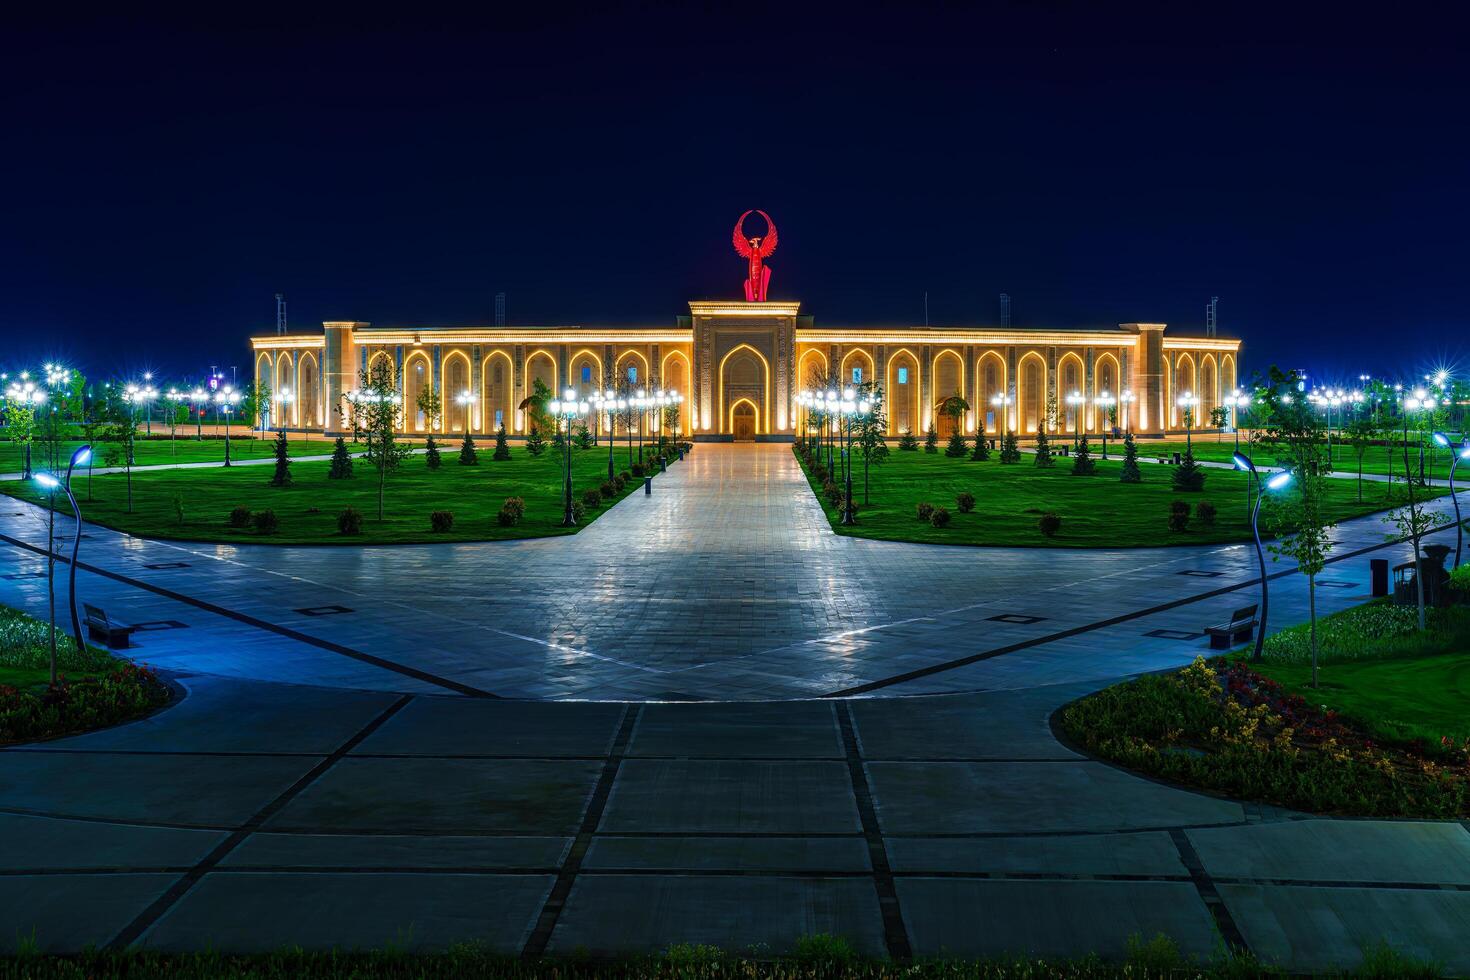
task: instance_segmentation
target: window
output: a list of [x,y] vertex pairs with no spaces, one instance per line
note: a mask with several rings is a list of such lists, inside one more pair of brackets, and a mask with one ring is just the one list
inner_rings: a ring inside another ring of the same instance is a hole
[[629,382],[635,384],[637,383],[638,374],[636,365],[629,365],[627,369],[627,377]]
[[852,382],[855,384],[862,384],[862,367],[854,367],[852,370]]
[[897,374],[897,384],[908,384],[908,371],[907,367],[899,367]]
[[590,383],[591,379],[591,365],[583,365],[581,369],[581,378],[583,383]]
[[497,409],[494,414],[495,416],[495,427],[497,430],[503,426],[503,410]]

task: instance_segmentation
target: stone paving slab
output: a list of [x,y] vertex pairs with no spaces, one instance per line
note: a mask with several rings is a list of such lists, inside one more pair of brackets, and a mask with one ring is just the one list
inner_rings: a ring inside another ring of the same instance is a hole
[[1446,892],[1441,890],[1220,884],[1217,889],[1247,942],[1262,959],[1290,964],[1297,971],[1319,971],[1356,968],[1364,951],[1386,942],[1400,952],[1422,960],[1436,962],[1449,975],[1470,975],[1470,892]]
[[1081,757],[1059,745],[1051,733],[1049,719],[1058,704],[1070,699],[1067,694],[1048,690],[996,696],[979,695],[961,699],[941,697],[871,700],[855,700],[851,704],[856,732],[864,757],[870,760],[897,759],[1076,759]]
[[148,827],[0,813],[0,870],[103,870],[152,867],[159,868],[189,867],[197,862],[228,836],[224,831]]
[[0,806],[13,809],[108,819],[124,822],[219,827],[239,825],[286,790],[319,761],[312,757],[231,757],[226,760],[206,755],[103,755],[8,751],[0,752]]
[[276,831],[341,831],[463,835],[480,833],[569,834],[576,830],[603,765],[584,761],[409,759],[360,759],[348,757],[326,772],[266,823],[265,829]]
[[415,699],[356,747],[353,754],[464,756],[602,757],[608,753],[624,710],[622,705],[499,701],[441,697]]
[[[1108,831],[1243,821],[1245,815],[1240,805],[1140,780],[1097,762],[1008,763],[1010,762],[867,763],[878,818],[884,833],[910,835],[1037,832],[1046,831]],[[1039,781],[1049,788],[1043,796],[1034,791]]]
[[217,872],[206,875],[179,903],[142,936],[137,945],[164,951],[199,949],[204,946],[231,952],[271,951],[286,946],[320,949],[382,948],[391,945],[404,950],[438,950],[457,943],[477,942],[494,951],[518,953],[530,932],[555,878],[547,875],[381,874],[266,874],[247,872]]
[[859,836],[835,838],[787,838],[763,837],[598,837],[593,840],[583,861],[583,869],[598,871],[726,871],[785,872],[797,874],[817,874],[833,872],[866,872],[872,869],[867,842]]
[[1205,867],[1213,877],[1336,882],[1434,883],[1470,886],[1470,830],[1457,824],[1399,821],[1309,820],[1294,822],[1186,831]]
[[824,762],[627,759],[622,763],[599,828],[601,832],[711,834],[746,833],[786,834],[853,833],[861,829],[847,767],[841,762]]
[[296,868],[343,869],[386,868],[466,870],[547,870],[561,867],[572,842],[569,837],[306,834],[256,833],[246,839],[220,863],[223,868]]
[[[116,874],[108,875],[0,876],[0,920],[5,931],[0,937],[0,952],[12,952],[20,943],[33,941],[44,952],[74,952],[89,946],[100,947],[106,943],[171,886],[178,874]],[[79,904],[84,905],[84,914],[79,914]]]
[[1003,837],[974,839],[889,837],[887,847],[891,868],[896,872],[940,872],[990,874],[1125,875],[1148,877],[1188,876],[1187,871],[1170,836],[1162,831],[1125,834],[1096,834],[1065,836]]
[[733,952],[787,952],[804,936],[827,934],[844,937],[863,954],[884,955],[882,923],[875,891],[868,880],[848,878],[600,875],[577,880],[549,944],[549,952],[565,954],[584,949],[595,954],[619,951],[656,952],[676,943],[710,944]]
[[628,752],[630,756],[757,758],[786,758],[801,757],[843,759],[844,753],[833,705],[829,702],[772,702],[768,703],[656,704],[643,707]]
[[1127,937],[1136,934],[1148,940],[1161,932],[1171,937],[1186,955],[1207,957],[1217,949],[1218,937],[1211,915],[1191,884],[1166,882],[1017,881],[901,878],[895,883],[916,956],[974,956],[1035,955],[1075,957],[1093,953],[1115,959],[1125,953]]

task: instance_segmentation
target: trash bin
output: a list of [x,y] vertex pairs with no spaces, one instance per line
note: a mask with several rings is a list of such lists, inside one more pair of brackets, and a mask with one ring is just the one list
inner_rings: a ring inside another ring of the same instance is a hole
[[1381,558],[1370,558],[1371,593],[1374,598],[1387,596],[1389,591],[1389,559]]
[[644,490],[645,488],[645,495],[651,495],[652,485],[652,477],[645,477]]

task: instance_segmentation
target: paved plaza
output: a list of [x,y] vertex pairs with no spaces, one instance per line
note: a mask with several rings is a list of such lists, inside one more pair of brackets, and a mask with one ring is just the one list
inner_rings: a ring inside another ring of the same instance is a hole
[[[123,622],[148,624],[133,654],[167,673],[187,696],[150,718],[104,732],[0,751],[0,908],[9,927],[50,950],[138,944],[160,949],[484,945],[509,952],[646,951],[682,941],[781,951],[803,935],[833,932],[874,955],[1121,952],[1129,935],[1167,933],[1188,953],[1207,956],[1223,941],[1304,970],[1351,963],[1378,940],[1470,973],[1470,824],[1322,819],[1175,789],[1082,757],[1054,737],[1049,721],[1056,708],[1119,677],[1180,665],[1208,650],[1201,629],[1256,598],[1254,549],[1244,546],[1072,551],[924,546],[834,536],[787,446],[703,446],[573,538],[458,545],[286,548],[150,542],[88,526],[77,591]],[[42,513],[9,500],[0,515],[7,565],[0,602],[45,615]],[[1368,557],[1405,557],[1373,516],[1340,527],[1336,560],[1319,579],[1318,608],[1330,612],[1367,598]],[[1280,565],[1271,592],[1274,626],[1305,618],[1305,583]]]

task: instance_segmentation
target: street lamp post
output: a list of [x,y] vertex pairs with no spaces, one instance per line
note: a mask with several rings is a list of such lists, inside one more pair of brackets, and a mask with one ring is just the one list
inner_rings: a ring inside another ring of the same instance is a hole
[[1072,439],[1074,452],[1077,446],[1082,408],[1085,404],[1085,399],[1079,391],[1074,390],[1065,400],[1068,406],[1070,423],[1072,428]]
[[[1408,411],[1431,411],[1439,404],[1434,397],[1429,396],[1424,389],[1418,388],[1405,398],[1403,404]],[[1421,434],[1419,448],[1419,480],[1421,485],[1425,485],[1424,466],[1424,449],[1423,440]],[[1405,452],[1407,456],[1407,439],[1408,417],[1407,410],[1404,414],[1403,427],[1403,434],[1405,445]],[[1406,481],[1408,476],[1406,471]]]
[[[28,375],[22,373],[20,381],[11,383],[6,393],[7,404],[17,404],[29,407],[44,404],[47,399],[47,392],[28,379]],[[32,454],[31,447],[32,439],[26,439],[23,468],[23,479],[30,479],[32,475]]]
[[1199,399],[1190,392],[1186,392],[1177,399],[1176,403],[1183,411],[1183,417],[1186,429],[1187,451],[1192,451],[1192,426],[1194,422],[1194,409],[1199,403]]
[[224,467],[232,466],[230,446],[230,413],[239,403],[241,399],[241,394],[231,386],[225,385],[222,389],[216,392],[214,398],[217,414],[222,411],[225,417],[224,438]]
[[1131,389],[1124,389],[1119,396],[1119,401],[1123,408],[1123,430],[1126,433],[1131,431],[1131,404],[1137,399]]
[[1460,507],[1454,484],[1455,471],[1461,459],[1470,459],[1470,438],[1463,439],[1460,447],[1453,447],[1450,439],[1445,433],[1437,431],[1433,434],[1434,441],[1443,448],[1451,449],[1452,455],[1449,471],[1449,491],[1455,511],[1456,539],[1456,546],[1454,568],[1459,568],[1462,548],[1463,528]]
[[1103,411],[1102,422],[1099,426],[1102,439],[1102,459],[1108,459],[1107,450],[1107,441],[1111,412],[1117,401],[1107,390],[1103,390],[1095,399],[1095,406]]
[[572,420],[586,414],[589,408],[588,402],[577,400],[575,391],[567,387],[562,400],[553,399],[547,403],[548,411],[558,419],[558,425],[565,423],[566,435],[563,439],[564,487],[564,512],[563,527],[577,526],[573,506],[573,491],[571,470],[572,448],[571,430]]
[[[85,651],[85,644],[77,612],[76,593],[76,574],[81,528],[81,518],[78,504],[70,486],[73,472],[76,466],[87,462],[91,455],[91,445],[83,445],[73,452],[69,462],[64,480],[58,481],[54,475],[49,473],[37,473],[34,479],[43,486],[52,490],[60,488],[65,492],[73,510],[75,526],[72,553],[68,576],[68,593],[73,634],[79,655]],[[54,686],[57,682],[57,671],[53,645],[50,667],[50,683]],[[54,547],[54,542],[48,544],[48,551]]]
[[1003,441],[1010,431],[1009,407],[1013,400],[1005,393],[997,393],[991,400],[991,404],[998,410],[997,427]]
[[[1258,524],[1259,511],[1264,494],[1260,486],[1261,480],[1254,464],[1250,459],[1237,452],[1232,455],[1236,468],[1248,472],[1257,486],[1256,500],[1251,515],[1251,526],[1258,558],[1261,583],[1261,597],[1255,644],[1252,659],[1257,662],[1261,661],[1269,608],[1268,579]],[[1289,470],[1274,474],[1266,481],[1264,489],[1276,490],[1287,486],[1293,478]]]

